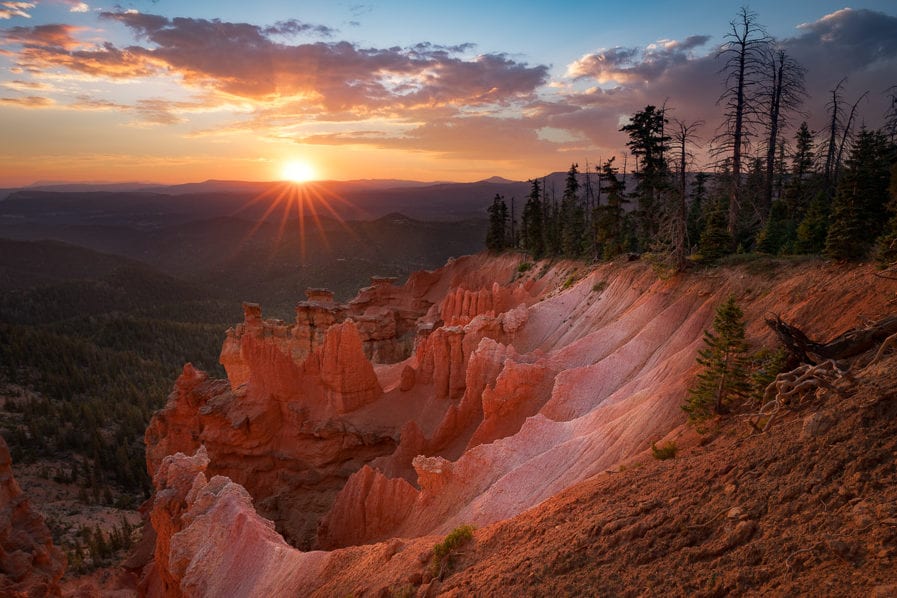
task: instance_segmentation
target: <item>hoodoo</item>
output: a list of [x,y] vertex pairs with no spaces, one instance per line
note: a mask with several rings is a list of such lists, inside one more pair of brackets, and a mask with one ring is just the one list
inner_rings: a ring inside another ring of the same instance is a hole
[[[661,279],[641,263],[610,263],[587,269],[568,262],[518,271],[519,258],[477,256],[455,260],[439,271],[416,274],[401,288],[389,280],[378,280],[347,305],[337,305],[324,291],[310,291],[293,325],[262,318],[259,307],[247,304],[243,323],[228,332],[221,357],[230,379],[217,382],[187,365],[164,409],[155,416],[146,434],[148,466],[156,483],[152,520],[161,527],[156,554],[157,584],[195,596],[233,577],[234,545],[245,542],[263,555],[264,571],[246,572],[246,595],[262,595],[271,589],[268,576],[292,591],[325,595],[340,584],[336,570],[389,564],[418,569],[434,537],[462,525],[486,526],[511,518],[569,487],[643,454],[650,445],[679,428],[686,418],[680,407],[694,372],[695,356],[718,303],[731,294],[743,300],[748,317],[748,336],[755,345],[775,342],[762,317],[773,311],[815,333],[852,328],[858,320],[887,314],[897,282],[875,276],[871,267],[842,268],[816,264],[779,265],[772,275],[733,269]],[[405,579],[398,571],[373,578],[369,590]]]

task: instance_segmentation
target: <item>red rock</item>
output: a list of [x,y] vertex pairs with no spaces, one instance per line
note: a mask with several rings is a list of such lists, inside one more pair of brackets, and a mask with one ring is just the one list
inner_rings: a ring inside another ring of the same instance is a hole
[[371,543],[388,538],[392,531],[402,523],[412,507],[419,494],[415,488],[402,478],[389,478],[368,466],[364,466],[349,479],[318,531],[319,547],[326,549],[358,543]]
[[372,365],[364,356],[361,340],[354,322],[347,320],[341,324],[329,327],[320,354],[320,374],[326,398],[337,413],[342,414],[353,411],[376,400],[383,394]]
[[412,367],[406,364],[402,370],[401,377],[400,390],[405,391],[411,390],[414,387],[416,379],[416,370]]
[[13,477],[11,466],[12,462],[6,442],[0,436],[0,596],[61,596],[59,583],[66,566],[66,559],[63,553],[53,545],[51,535],[42,515],[35,510]]

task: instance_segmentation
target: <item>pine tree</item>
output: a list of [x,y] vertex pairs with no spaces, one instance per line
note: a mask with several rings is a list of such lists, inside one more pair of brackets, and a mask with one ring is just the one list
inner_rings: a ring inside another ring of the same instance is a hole
[[795,249],[797,253],[806,254],[820,254],[824,247],[829,225],[829,219],[831,207],[828,193],[825,188],[821,188],[815,193],[797,230],[797,237]]
[[492,204],[488,209],[489,217],[489,225],[487,231],[486,242],[486,246],[489,251],[496,252],[500,252],[507,248],[508,244],[508,210],[503,198],[500,194],[496,194]]
[[579,195],[578,165],[573,163],[568,171],[565,183],[565,188],[561,204],[561,234],[562,252],[566,257],[577,258],[582,256],[585,248],[586,232],[585,216]]
[[745,340],[745,325],[742,311],[736,303],[734,296],[730,295],[727,300],[717,308],[713,324],[714,332],[705,331],[704,336],[705,348],[700,351],[696,362],[704,368],[698,375],[696,383],[690,390],[683,408],[688,414],[690,421],[702,421],[716,414],[726,413],[728,405],[733,398],[746,396],[750,389],[749,376],[747,370],[747,344]]
[[545,255],[542,195],[539,180],[534,178],[531,182],[531,191],[523,210],[522,223],[523,249],[531,254],[533,259],[539,259]]
[[669,171],[666,155],[669,150],[670,136],[665,134],[665,126],[668,122],[664,114],[664,108],[658,109],[652,105],[647,105],[643,110],[636,112],[620,130],[630,136],[627,144],[631,152],[640,162],[641,168],[636,174],[637,185],[634,194],[638,202],[637,216],[639,225],[639,244],[642,249],[648,249],[660,231],[661,217],[667,206],[663,205],[670,188]]
[[727,230],[727,205],[721,197],[710,206],[704,217],[704,228],[701,233],[698,245],[698,252],[703,260],[714,260],[731,253],[732,239]]
[[879,238],[877,249],[877,257],[881,266],[886,267],[897,262],[897,162],[893,162],[890,171],[890,179],[889,190],[890,200],[889,209],[892,215],[883,235]]
[[622,182],[617,178],[617,169],[613,167],[614,158],[612,157],[602,165],[602,178],[603,183],[599,190],[607,194],[607,205],[596,207],[594,216],[596,232],[596,244],[600,255],[603,259],[608,260],[622,254],[625,248],[624,213],[622,205],[625,201],[623,194],[624,190]]
[[880,235],[887,220],[888,186],[890,165],[893,149],[881,132],[864,130],[860,132],[848,158],[845,169],[839,181],[833,202],[829,228],[825,243],[824,256],[838,260],[856,260],[864,258],[876,238]]

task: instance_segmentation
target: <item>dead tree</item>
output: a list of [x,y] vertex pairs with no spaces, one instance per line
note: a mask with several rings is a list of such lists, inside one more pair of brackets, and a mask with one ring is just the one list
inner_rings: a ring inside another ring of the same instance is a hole
[[730,184],[727,227],[734,240],[740,203],[742,155],[749,139],[756,129],[759,111],[758,96],[759,86],[762,80],[764,60],[770,40],[765,30],[757,21],[757,15],[743,6],[734,20],[730,22],[730,30],[725,36],[725,40],[716,57],[725,59],[721,72],[725,73],[725,89],[716,103],[724,105],[724,118],[723,129],[716,137],[716,152],[731,158],[731,170],[732,176]]
[[766,175],[763,199],[763,205],[759,207],[762,215],[766,219],[772,203],[776,157],[776,151],[780,133],[787,126],[790,114],[797,113],[807,94],[804,83],[805,68],[793,59],[782,48],[774,49],[770,48],[766,60],[767,77],[762,87],[766,105],[767,146],[766,151]]
[[824,168],[824,176],[828,184],[830,189],[834,189],[835,160],[836,156],[837,140],[843,124],[843,104],[841,96],[841,90],[846,81],[846,77],[840,80],[834,88],[830,90],[831,98],[825,106],[830,115],[829,122],[828,139],[826,157]]
[[787,323],[777,315],[765,321],[789,352],[801,363],[818,364],[827,360],[843,360],[860,355],[878,346],[891,336],[897,333],[897,315],[889,316],[865,328],[848,331],[825,343],[814,341],[796,326]]
[[672,137],[675,146],[678,150],[678,198],[673,215],[673,228],[672,233],[674,265],[680,271],[685,268],[689,241],[687,237],[687,168],[689,163],[693,158],[693,154],[688,150],[688,145],[696,140],[696,130],[703,125],[704,121],[698,121],[686,123],[674,118],[674,131]]

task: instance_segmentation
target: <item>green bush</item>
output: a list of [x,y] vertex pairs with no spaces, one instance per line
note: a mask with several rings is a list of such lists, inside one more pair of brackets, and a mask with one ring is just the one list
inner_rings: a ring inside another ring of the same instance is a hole
[[531,262],[524,262],[520,264],[519,265],[517,269],[518,273],[524,273],[532,269],[535,263]]
[[654,443],[651,444],[652,455],[655,459],[664,460],[675,458],[678,449],[676,444],[672,441],[670,441],[659,447]]
[[601,292],[606,289],[608,285],[606,281],[599,281],[595,283],[594,283],[592,287],[592,292]]
[[453,563],[453,558],[458,548],[470,541],[473,537],[474,526],[468,525],[462,525],[450,532],[442,542],[435,545],[430,563],[430,572],[436,577],[440,577],[452,567]]

